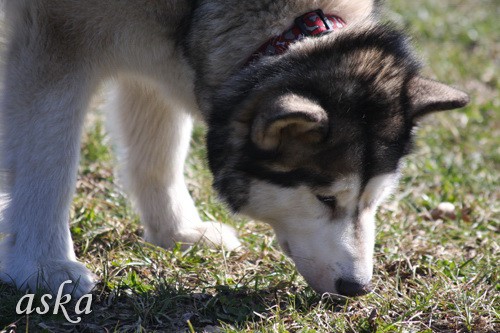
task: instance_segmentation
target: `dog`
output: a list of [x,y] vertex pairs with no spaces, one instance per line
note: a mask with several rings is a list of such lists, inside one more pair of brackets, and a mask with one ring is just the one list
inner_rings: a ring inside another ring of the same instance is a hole
[[348,296],[368,294],[372,277],[376,209],[398,182],[401,158],[411,151],[413,130],[421,118],[429,113],[463,107],[469,101],[466,93],[420,75],[420,65],[404,33],[379,21],[380,4],[373,0],[204,0],[192,1],[170,0],[75,1],[65,0],[5,0],[8,35],[1,113],[1,174],[4,197],[2,219],[1,279],[24,290],[42,287],[55,292],[66,279],[74,282],[66,288],[77,296],[90,292],[96,278],[75,256],[69,228],[69,211],[75,185],[83,119],[91,97],[105,80],[115,81],[111,112],[118,142],[125,186],[137,208],[145,230],[144,237],[149,242],[168,248],[179,242],[185,244],[203,243],[232,250],[241,246],[234,229],[215,221],[202,222],[184,182],[183,169],[194,118],[200,116],[207,123],[207,146],[209,165],[214,177],[214,187],[231,210],[269,223],[275,230],[279,244],[314,290]]

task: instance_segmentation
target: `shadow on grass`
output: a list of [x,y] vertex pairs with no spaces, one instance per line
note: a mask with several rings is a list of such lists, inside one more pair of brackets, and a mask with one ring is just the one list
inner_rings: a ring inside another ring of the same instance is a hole
[[[168,332],[193,331],[200,332],[224,325],[238,329],[244,329],[250,323],[272,320],[278,314],[285,316],[287,311],[302,314],[308,313],[320,302],[334,311],[342,311],[343,301],[323,298],[310,289],[294,290],[292,286],[280,284],[265,290],[253,290],[246,287],[242,288],[223,286],[217,286],[203,292],[194,292],[159,282],[152,291],[144,292],[135,292],[128,288],[119,288],[112,290],[98,287],[93,294],[92,314],[75,314],[75,300],[65,305],[68,315],[74,320],[80,316],[82,320],[77,324],[69,323],[61,312],[54,314],[54,301],[50,305],[49,314],[40,315],[35,312],[29,315],[18,315],[15,307],[24,294],[7,285],[0,285],[0,332],[11,332],[22,331],[37,332],[41,330],[52,332],[83,332],[110,331],[124,332],[153,331]],[[41,294],[36,294],[32,309],[41,306]]]

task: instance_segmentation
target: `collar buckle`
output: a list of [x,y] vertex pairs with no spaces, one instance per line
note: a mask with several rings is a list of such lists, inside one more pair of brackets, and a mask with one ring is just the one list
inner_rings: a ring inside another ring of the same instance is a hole
[[[329,32],[333,30],[332,24],[321,9],[319,9],[314,11],[310,12],[296,18],[295,23],[300,29],[304,36],[313,36],[317,35],[321,33]],[[322,22],[323,27],[319,26]]]

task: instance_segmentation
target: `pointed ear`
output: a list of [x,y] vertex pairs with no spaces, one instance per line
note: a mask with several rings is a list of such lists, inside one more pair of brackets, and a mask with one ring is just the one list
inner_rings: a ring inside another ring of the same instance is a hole
[[451,87],[439,82],[418,76],[416,76],[409,81],[408,88],[408,95],[410,102],[412,118],[419,118],[427,114],[434,112],[454,109],[463,107],[469,103],[469,96],[465,93],[457,89]]
[[327,133],[328,127],[328,116],[326,111],[317,103],[307,98],[292,93],[288,93],[281,96],[271,98],[262,102],[252,126],[251,139],[259,148],[266,150],[272,150],[276,149],[284,142],[291,140],[297,140],[307,143],[312,143],[321,141]]

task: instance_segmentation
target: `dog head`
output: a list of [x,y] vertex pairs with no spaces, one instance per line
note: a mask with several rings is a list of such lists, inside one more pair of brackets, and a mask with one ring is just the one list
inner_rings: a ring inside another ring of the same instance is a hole
[[375,231],[375,214],[378,206],[390,193],[397,181],[400,159],[411,150],[413,129],[420,117],[431,112],[462,107],[468,102],[467,94],[442,84],[419,76],[420,65],[415,59],[404,36],[399,32],[385,26],[373,26],[322,38],[294,47],[284,56],[266,59],[244,70],[220,90],[209,121],[208,148],[210,166],[214,174],[214,183],[222,198],[236,211],[269,223],[275,229],[280,246],[293,259],[299,271],[316,291],[352,296],[368,293],[372,274]]

